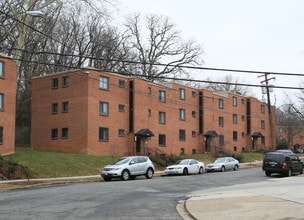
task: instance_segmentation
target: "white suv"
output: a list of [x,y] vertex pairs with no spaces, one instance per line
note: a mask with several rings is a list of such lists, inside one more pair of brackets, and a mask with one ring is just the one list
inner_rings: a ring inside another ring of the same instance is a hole
[[141,175],[145,175],[147,179],[151,179],[153,177],[155,169],[153,164],[149,158],[150,157],[144,156],[131,156],[129,157],[123,157],[114,163],[106,166],[102,169],[101,176],[103,177],[104,181],[109,181],[113,178],[120,178],[123,180],[135,179],[137,175],[138,176]]

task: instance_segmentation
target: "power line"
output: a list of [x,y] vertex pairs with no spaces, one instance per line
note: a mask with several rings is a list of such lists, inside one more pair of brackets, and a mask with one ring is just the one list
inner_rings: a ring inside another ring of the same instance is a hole
[[[72,55],[60,53],[43,51],[38,51],[37,54],[49,54],[63,56],[68,56],[85,58],[90,59],[106,61],[111,61],[127,63],[138,64],[145,65],[164,66],[177,67],[191,69],[202,70],[217,71],[236,72],[248,73],[259,74],[264,74],[266,73],[276,75],[298,76],[303,76],[304,78],[304,73],[300,73],[280,72],[276,72],[258,71],[250,70],[232,69],[220,68],[202,67],[183,65],[164,64],[162,63],[153,63],[138,61],[129,61],[116,59],[100,58],[95,57],[91,56],[83,56],[72,54]],[[12,48],[15,49],[17,48]]]
[[[154,79],[164,80],[181,81],[191,82],[204,83],[218,84],[227,85],[248,86],[246,87],[261,87],[259,88],[265,87],[265,85],[249,84],[242,83],[238,83],[232,82],[234,83],[216,81],[202,80],[192,79],[180,78],[170,77],[158,76],[160,77],[155,76]],[[79,67],[68,65],[63,65],[61,64],[59,65],[55,63],[53,64],[40,61],[30,61],[22,59],[15,58],[15,60],[24,61],[31,63],[43,64],[44,65],[55,66],[62,67],[70,69],[79,69]],[[131,76],[136,77],[143,78],[143,75],[139,74],[125,73],[126,72],[111,71],[111,73],[115,73],[126,76]],[[287,89],[292,89],[299,90],[304,89],[303,87],[293,87],[281,86],[277,86],[271,85],[270,88]],[[99,69],[99,71],[103,71],[103,70]],[[85,68],[80,68],[83,69],[87,69]],[[108,71],[104,71],[105,72],[110,72]]]

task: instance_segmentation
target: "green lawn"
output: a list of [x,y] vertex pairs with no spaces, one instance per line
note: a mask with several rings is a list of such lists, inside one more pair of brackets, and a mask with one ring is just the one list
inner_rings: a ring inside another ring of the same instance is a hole
[[[98,156],[94,155],[74,154],[63,153],[38,150],[27,148],[20,147],[15,149],[15,154],[7,156],[2,156],[6,160],[11,160],[25,167],[31,171],[31,172],[35,173],[37,177],[61,177],[72,176],[95,175],[99,175],[102,168],[106,165],[115,161],[118,157],[110,156]],[[202,161],[206,164],[212,161],[215,158],[209,154],[194,154],[192,155],[183,155],[178,157],[183,158],[192,158],[197,160]],[[253,162],[257,160],[262,160],[263,155],[258,153],[242,153],[244,159],[245,160],[241,162]]]
[[116,158],[113,156],[98,156],[94,155],[74,154],[37,150],[29,148],[15,148],[15,154],[8,156],[4,156],[3,158],[8,160],[11,159],[19,164],[28,168],[39,177],[55,177],[72,176],[91,175],[95,175],[100,174],[101,168],[107,164],[113,162]]

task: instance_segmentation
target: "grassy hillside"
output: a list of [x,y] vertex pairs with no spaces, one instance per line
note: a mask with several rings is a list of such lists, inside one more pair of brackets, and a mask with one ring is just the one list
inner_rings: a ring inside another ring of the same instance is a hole
[[63,153],[38,150],[34,150],[30,148],[15,148],[15,154],[8,156],[2,157],[6,160],[11,160],[27,168],[34,173],[39,177],[57,177],[70,176],[93,175],[100,174],[101,168],[107,164],[112,162],[117,159],[112,156],[98,156],[94,155],[72,154]]
[[[74,154],[37,150],[29,148],[15,148],[15,154],[8,156],[3,156],[3,159],[10,161],[23,166],[37,177],[61,177],[72,176],[95,175],[99,175],[102,168],[106,165],[115,161],[118,157],[110,156],[98,156],[94,155]],[[213,160],[215,158],[211,155],[205,154],[204,155],[198,154],[193,155],[183,155],[178,157],[185,158],[193,158],[202,161],[206,164]],[[241,162],[248,162],[262,159],[263,155],[256,153],[245,153],[241,155],[245,160]]]

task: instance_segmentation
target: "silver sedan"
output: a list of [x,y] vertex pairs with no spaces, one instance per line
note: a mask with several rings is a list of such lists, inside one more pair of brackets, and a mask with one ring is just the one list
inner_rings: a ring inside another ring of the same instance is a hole
[[206,171],[208,172],[215,171],[219,171],[224,172],[226,170],[238,170],[239,166],[239,161],[235,159],[232,157],[221,157],[216,159],[211,163],[206,166]]

